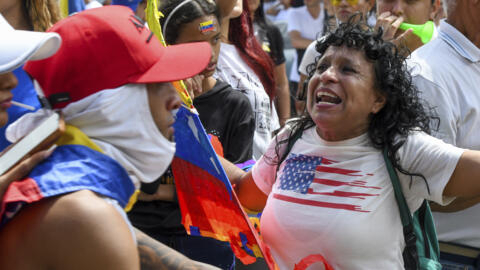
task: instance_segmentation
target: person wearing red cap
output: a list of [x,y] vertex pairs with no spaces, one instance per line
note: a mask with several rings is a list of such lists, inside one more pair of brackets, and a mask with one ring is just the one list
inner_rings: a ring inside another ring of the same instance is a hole
[[[129,8],[118,6],[110,6],[84,11],[71,16],[57,23],[47,31],[57,33],[62,39],[62,46],[52,58],[27,63],[24,68],[32,77],[44,105],[44,109],[25,115],[10,126],[7,131],[7,138],[12,141],[18,140],[44,118],[54,112],[51,108],[61,112],[66,122],[66,131],[56,143],[57,147],[47,159],[35,167],[25,179],[11,184],[2,201],[0,217],[0,269],[140,269],[140,260],[134,230],[123,211],[139,183],[152,181],[161,176],[173,157],[176,145],[172,142],[174,118],[171,111],[180,106],[180,100],[174,88],[169,82],[190,77],[200,73],[208,65],[211,55],[211,49],[208,43],[194,43],[163,47],[153,34],[138,20]],[[140,234],[138,243],[143,265],[144,257],[140,246],[144,244],[144,236]],[[185,257],[173,257],[184,261],[189,262]]]

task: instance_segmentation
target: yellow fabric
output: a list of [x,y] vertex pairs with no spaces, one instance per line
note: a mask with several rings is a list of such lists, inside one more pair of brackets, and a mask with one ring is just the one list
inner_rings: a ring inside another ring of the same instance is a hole
[[[103,153],[102,149],[92,141],[90,139],[86,134],[76,127],[71,125],[66,125],[65,131],[62,135],[57,141],[56,144],[60,146],[61,145],[83,145],[101,153]],[[131,196],[128,203],[124,209],[126,212],[130,211],[137,200],[139,192],[138,188]]]
[[[145,12],[146,16],[146,20],[149,28],[155,35],[159,40],[163,46],[167,46],[162,33],[160,22],[160,18],[164,16],[158,9],[158,0],[147,0],[147,6]],[[183,81],[171,82],[179,94],[182,102],[190,108],[193,108],[193,102],[191,98]]]
[[60,0],[59,7],[60,5],[60,10],[62,18],[64,18],[68,17],[69,13],[68,2],[68,0]]

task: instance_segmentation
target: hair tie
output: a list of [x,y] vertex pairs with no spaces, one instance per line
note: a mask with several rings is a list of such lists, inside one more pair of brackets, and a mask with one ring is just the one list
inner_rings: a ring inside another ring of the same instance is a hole
[[187,0],[181,3],[173,9],[167,17],[163,26],[163,34],[166,35],[166,28],[168,24],[169,21],[174,13],[180,8],[190,2],[192,2],[195,0]]

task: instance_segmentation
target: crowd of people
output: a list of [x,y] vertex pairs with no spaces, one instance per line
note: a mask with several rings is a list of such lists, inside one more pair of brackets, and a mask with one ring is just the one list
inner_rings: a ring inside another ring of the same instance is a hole
[[[279,269],[417,269],[417,264],[405,256],[407,241],[387,163],[393,165],[411,215],[428,203],[432,209],[441,258],[427,269],[480,269],[480,141],[477,130],[480,126],[480,94],[476,90],[480,84],[480,0],[159,0],[160,25],[167,47],[158,40],[146,22],[147,9],[154,0],[70,1],[62,0],[9,0],[0,2],[0,151],[15,151],[15,144],[54,113],[66,124],[54,147],[26,156],[0,176],[0,269],[268,269],[262,261],[248,266],[237,261],[229,243],[198,235],[189,235],[183,225],[171,164],[176,150],[173,136],[183,136],[172,128],[177,110],[183,104],[172,82],[184,79],[203,126],[213,142],[218,142],[214,147],[242,206],[250,213],[261,213],[258,231]],[[421,27],[431,21],[436,25],[427,43],[418,30],[404,28],[404,23]]]

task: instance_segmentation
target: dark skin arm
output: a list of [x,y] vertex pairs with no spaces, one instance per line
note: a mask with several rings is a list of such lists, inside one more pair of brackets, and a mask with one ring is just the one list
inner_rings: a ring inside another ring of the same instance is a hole
[[455,212],[467,209],[467,208],[471,207],[480,202],[480,195],[479,197],[467,198],[457,198],[451,203],[445,206],[442,206],[436,203],[432,202],[430,202],[430,206],[432,211],[441,212]]
[[136,236],[141,268],[143,270],[163,270],[161,269],[170,270],[217,270],[220,268],[192,260],[180,253],[159,242],[137,229],[135,229]]

